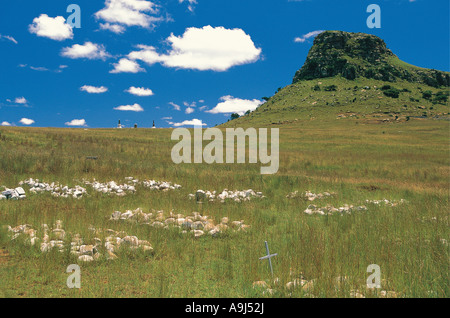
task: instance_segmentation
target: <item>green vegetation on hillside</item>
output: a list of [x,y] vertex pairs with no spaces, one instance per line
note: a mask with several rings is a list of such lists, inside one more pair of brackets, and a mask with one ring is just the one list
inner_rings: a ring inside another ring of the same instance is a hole
[[284,88],[251,113],[229,122],[223,124],[222,127],[261,126],[296,122],[300,124],[306,120],[318,121],[323,120],[330,120],[357,119],[357,122],[368,123],[403,122],[415,117],[437,120],[448,120],[450,112],[448,101],[448,90],[444,88],[434,88],[426,85],[401,81],[386,84],[386,82],[363,78],[350,80],[337,76],[335,77],[300,81]]

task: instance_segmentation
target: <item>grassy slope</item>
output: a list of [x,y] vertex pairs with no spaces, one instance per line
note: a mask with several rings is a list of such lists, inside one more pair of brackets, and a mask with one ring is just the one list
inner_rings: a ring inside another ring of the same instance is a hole
[[[448,215],[449,200],[448,187],[450,160],[448,154],[448,122],[416,119],[396,124],[374,125],[352,120],[335,120],[336,112],[356,111],[356,104],[340,105],[317,111],[313,117],[331,120],[310,120],[311,111],[317,107],[310,104],[310,89],[301,96],[305,102],[292,94],[300,86],[294,85],[284,89],[277,98],[286,97],[285,105],[278,103],[278,113],[265,117],[257,114],[270,104],[254,113],[256,123],[263,125],[289,115],[300,120],[280,127],[281,149],[279,174],[261,177],[258,164],[224,165],[174,165],[170,159],[170,129],[105,130],[14,128],[2,128],[0,140],[0,184],[12,187],[27,177],[40,178],[47,182],[58,181],[72,185],[80,178],[122,181],[124,177],[165,179],[183,185],[181,191],[164,193],[141,189],[135,194],[120,198],[96,194],[81,200],[54,198],[47,194],[29,195],[25,201],[0,201],[0,225],[32,224],[36,229],[43,223],[53,224],[58,218],[64,221],[66,231],[79,233],[88,240],[93,238],[87,226],[121,229],[151,242],[155,249],[154,256],[137,255],[124,257],[112,262],[103,261],[82,265],[82,289],[70,291],[65,284],[68,274],[64,273],[68,265],[77,262],[68,254],[42,254],[19,243],[11,243],[0,229],[0,297],[74,296],[193,297],[261,297],[262,293],[252,288],[252,282],[270,278],[266,264],[257,261],[264,253],[264,240],[268,240],[272,251],[279,255],[274,262],[275,273],[283,284],[294,278],[288,276],[291,268],[316,282],[314,296],[348,296],[351,289],[364,289],[367,265],[375,263],[382,267],[383,289],[392,290],[406,297],[446,297],[450,295],[448,282],[449,250],[440,240],[449,240]],[[138,207],[184,213],[199,211],[216,219],[227,216],[231,219],[242,219],[253,227],[250,232],[216,239],[205,237],[197,239],[161,229],[151,229],[132,224],[111,224],[107,219],[114,210],[134,209]],[[313,203],[320,206],[364,203],[366,199],[406,199],[411,203],[394,208],[369,206],[369,211],[342,216],[308,216],[302,212],[310,202],[285,199],[286,194],[294,190],[333,191],[339,194],[334,198]],[[267,195],[267,199],[242,203],[207,203],[200,205],[185,199],[198,188],[213,190],[251,188]],[[334,287],[333,278],[346,275],[349,279],[337,291]],[[291,292],[279,287],[275,297],[288,297]],[[333,93],[340,96],[339,92],[319,92],[324,103]],[[91,155],[100,155],[99,161],[86,163],[84,158]],[[370,113],[377,103],[357,107]],[[302,297],[306,294],[297,288],[291,296]],[[287,108],[299,104],[299,110],[294,112]],[[316,80],[298,85],[316,85]],[[323,85],[334,83],[331,79],[322,81]],[[365,95],[358,90],[355,94],[360,98]],[[367,94],[377,93],[371,89]]]
[[[429,90],[435,93],[442,90],[425,85],[401,81],[390,83],[363,78],[355,80],[347,80],[340,77],[303,81],[287,86],[270,98],[268,102],[264,104],[251,114],[223,124],[222,127],[261,126],[276,123],[291,122],[296,120],[335,120],[340,114],[349,117],[352,113],[354,118],[363,119],[364,122],[374,122],[386,120],[395,120],[396,116],[402,121],[406,120],[406,116],[426,116],[431,117],[438,116],[447,118],[450,110],[448,105],[434,104],[430,101],[422,98],[422,92]],[[385,96],[380,88],[387,84],[400,90],[406,89],[410,92],[402,92],[397,99]],[[325,91],[324,87],[334,85],[338,87],[337,91]],[[314,91],[313,87],[317,85],[321,86],[321,91]],[[363,88],[367,86],[371,88],[368,90]],[[419,101],[411,101],[412,98]]]

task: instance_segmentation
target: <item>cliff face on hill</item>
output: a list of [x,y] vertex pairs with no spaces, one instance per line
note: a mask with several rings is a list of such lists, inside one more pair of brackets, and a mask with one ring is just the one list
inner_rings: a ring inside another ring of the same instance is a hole
[[420,68],[406,63],[400,60],[392,51],[388,49],[384,41],[377,36],[361,33],[352,33],[340,31],[325,31],[316,37],[313,45],[308,54],[305,64],[294,76],[293,83],[303,80],[308,80],[335,76],[340,75],[345,78],[351,80],[361,77],[389,82],[396,82],[398,79],[413,82],[422,83],[433,87],[450,86],[450,78],[449,73],[435,70]]

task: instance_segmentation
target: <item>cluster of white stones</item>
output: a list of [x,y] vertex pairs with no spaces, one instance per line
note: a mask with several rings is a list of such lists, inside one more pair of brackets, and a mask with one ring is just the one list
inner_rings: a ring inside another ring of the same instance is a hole
[[[284,289],[291,292],[297,288],[301,288],[305,292],[309,293],[314,289],[315,279],[309,280],[305,279],[302,274],[298,275],[293,275],[292,268],[290,271],[290,281],[286,283]],[[271,283],[267,283],[267,281],[256,281],[252,283],[253,288],[258,290],[262,290],[263,295],[272,295],[280,289],[283,289],[279,278],[274,278]],[[299,278],[292,278],[297,277]]]
[[149,180],[145,180],[143,181],[142,181],[141,185],[147,188],[149,188],[153,190],[160,190],[165,192],[166,191],[173,190],[181,188],[181,185],[177,184],[172,184],[171,182],[163,181]]
[[363,205],[364,206],[358,206],[356,207],[352,205],[345,204],[343,207],[336,208],[330,205],[328,205],[324,207],[318,208],[317,206],[313,205],[309,205],[305,211],[304,209],[304,213],[311,215],[315,214],[324,215],[330,215],[336,213],[341,213],[341,214],[345,213],[349,214],[354,211],[366,211],[367,207]]
[[[302,274],[298,275],[293,275],[291,270],[290,281],[285,284],[284,291],[289,292],[290,296],[294,290],[303,290],[305,297],[316,297],[314,294],[314,287],[316,284],[316,279],[307,280]],[[365,298],[367,294],[372,297],[387,298],[395,298],[399,297],[399,294],[393,291],[375,289],[366,285],[366,290],[365,292],[358,289],[354,289],[350,290],[350,297],[355,298]],[[272,283],[267,283],[267,281],[255,281],[252,285],[254,289],[262,291],[262,295],[271,295],[283,288],[280,282],[279,278],[275,278]],[[350,280],[350,277],[346,276],[334,277],[334,287],[337,292],[343,289],[343,285],[345,282]],[[293,278],[294,277],[300,277],[298,278]]]
[[[342,207],[336,208],[330,205],[323,207],[319,208],[314,205],[309,205],[305,211],[303,212],[310,215],[314,214],[325,215],[336,213],[347,213],[349,214],[354,211],[366,211],[367,209],[366,205],[356,206],[346,204]],[[407,202],[406,200],[402,199],[398,201],[392,200],[382,199],[384,200],[366,200],[365,202],[368,204],[372,204],[379,205],[383,204],[390,207],[394,207]]]
[[68,198],[66,197],[80,198],[86,194],[86,189],[82,187],[77,185],[73,188],[69,188],[67,185],[63,186],[58,183],[53,182],[49,183],[42,182],[38,179],[33,179],[31,178],[26,180],[19,182],[19,186],[25,184],[29,186],[31,193],[50,192],[53,196],[58,197],[63,197]]
[[[47,252],[56,247],[60,252],[64,252],[64,244],[65,232],[62,228],[62,221],[57,221],[54,229],[50,230],[47,224],[42,224],[43,236],[41,245],[40,250],[43,252]],[[15,240],[22,236],[25,236],[25,243],[33,246],[37,244],[41,239],[36,236],[37,232],[32,226],[27,224],[22,224],[24,225],[19,225],[13,228],[9,225],[7,226],[8,230],[11,234],[11,240]]]
[[[167,191],[181,188],[181,185],[171,183],[171,182],[151,180],[145,180],[141,182],[139,180],[132,177],[126,177],[127,182],[123,184],[119,184],[114,181],[111,181],[104,183],[99,182],[94,179],[94,181],[83,180],[83,183],[92,187],[95,191],[119,196],[123,196],[127,194],[136,192],[136,186],[138,185],[155,190]],[[77,185],[72,188],[60,184],[56,182],[46,183],[37,179],[30,178],[20,182],[19,185],[28,185],[31,193],[49,192],[56,197],[69,197],[80,198],[88,193],[84,187]],[[18,188],[14,189],[6,189],[0,196],[0,200],[10,198],[17,199],[26,197],[23,188]]]
[[[37,244],[41,241],[40,248],[41,252],[45,253],[55,249],[59,252],[64,252],[67,245],[65,240],[66,233],[62,225],[62,221],[58,220],[51,230],[47,224],[42,224],[43,235],[42,240],[36,236],[37,231],[30,225],[26,224],[14,227],[8,226],[8,232],[10,232],[11,240],[16,240],[21,236],[25,236],[25,243],[33,246]],[[145,252],[153,252],[153,248],[149,242],[144,240],[140,240],[135,236],[128,236],[124,231],[119,232],[111,229],[105,230],[108,235],[105,239],[104,247],[106,252],[106,259],[111,260],[118,258],[115,252],[122,248],[132,250],[141,250]],[[79,261],[88,262],[100,259],[102,255],[100,251],[102,247],[102,240],[96,236],[93,240],[93,244],[85,244],[79,234],[74,234],[70,243],[70,254],[76,256]],[[103,230],[91,229],[96,233],[103,232]]]
[[31,245],[35,245],[37,243],[38,239],[36,236],[36,230],[33,229],[31,225],[25,224],[21,225],[20,225],[13,228],[8,225],[7,228],[9,233],[10,231],[11,240],[15,240],[22,235],[26,235],[28,239],[25,241]]
[[316,194],[308,190],[304,193],[301,194],[297,191],[289,193],[289,194],[285,197],[290,199],[297,198],[303,198],[310,201],[313,201],[317,199],[321,199],[323,198],[330,197],[336,193],[332,193],[326,192]]
[[[111,229],[107,229],[106,232],[108,235],[105,239],[104,247],[106,252],[106,258],[109,260],[113,260],[119,258],[116,254],[118,250],[123,248],[131,250],[141,250],[145,252],[153,252],[153,248],[149,242],[145,240],[139,240],[138,237],[129,235],[123,231],[116,231]],[[102,245],[102,240],[99,238],[94,238],[94,244],[90,245],[85,245],[79,234],[75,234],[71,243],[71,254],[77,256],[79,261],[89,262],[92,261],[97,260],[102,256],[99,251]],[[97,233],[102,232],[102,230],[90,229]]]
[[379,205],[383,204],[387,206],[394,207],[399,205],[400,204],[407,203],[407,201],[403,199],[401,199],[398,201],[392,200],[390,201],[386,199],[381,199],[383,200],[367,200],[365,201],[366,203],[371,204]]
[[92,186],[94,190],[100,192],[105,193],[114,194],[118,196],[124,196],[128,193],[132,193],[136,192],[136,186],[140,186],[139,185],[152,190],[157,190],[166,191],[173,190],[181,188],[181,185],[176,184],[172,184],[171,182],[151,180],[147,180],[141,181],[132,177],[126,177],[127,183],[122,184],[118,184],[114,181],[110,181],[106,183],[97,182],[94,178],[93,182],[88,181],[84,181],[85,184]]
[[127,194],[127,192],[130,193],[134,193],[136,190],[134,185],[126,184],[118,184],[114,181],[110,181],[106,183],[97,182],[94,178],[93,182],[88,181],[84,181],[85,185],[90,185],[95,191],[109,194],[113,194],[119,196],[123,196]]
[[[368,285],[366,285],[360,289],[354,289],[350,290],[350,298],[366,298],[366,295],[370,295],[371,297],[388,298],[396,298],[400,295],[393,291],[381,290],[377,288],[374,288]],[[339,276],[334,279],[335,283],[335,287],[336,291],[340,291],[340,290],[344,289],[344,284],[350,284],[350,277],[346,276]],[[382,279],[382,285],[385,285],[385,281]]]
[[26,194],[23,188],[22,187],[18,187],[14,189],[9,189],[5,187],[5,190],[1,193],[0,194],[0,200],[8,199],[17,200],[24,199],[26,198]]
[[166,229],[173,228],[178,228],[183,233],[193,233],[195,237],[199,237],[208,234],[214,237],[218,236],[222,233],[229,231],[235,232],[246,231],[250,226],[246,224],[245,225],[243,220],[230,222],[228,217],[223,217],[218,225],[208,216],[204,216],[197,212],[192,212],[192,215],[175,214],[171,212],[166,216],[163,211],[145,213],[139,208],[133,211],[129,210],[123,213],[116,211],[111,215],[110,220],[113,221],[121,221],[134,222],[151,226],[157,228],[162,228]]
[[62,221],[57,220],[51,230],[47,224],[42,224],[43,236],[41,246],[41,252],[48,252],[54,248],[57,248],[59,252],[64,252],[64,240],[66,237],[66,233],[63,228]]
[[218,200],[223,203],[227,200],[232,200],[236,202],[240,202],[249,201],[254,198],[264,198],[265,196],[260,192],[256,192],[251,189],[239,191],[238,190],[234,191],[230,191],[225,188],[221,193],[217,194],[216,191],[205,191],[200,189],[194,194],[189,194],[189,199],[195,199],[199,202],[205,201],[207,200],[211,202]]

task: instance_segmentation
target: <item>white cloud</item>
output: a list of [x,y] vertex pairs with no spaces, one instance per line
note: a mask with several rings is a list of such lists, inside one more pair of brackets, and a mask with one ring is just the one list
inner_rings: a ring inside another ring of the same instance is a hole
[[179,2],[180,4],[184,2],[188,3],[188,9],[189,11],[193,12],[195,7],[194,5],[197,4],[197,0],[179,0]]
[[191,120],[186,120],[182,122],[178,123],[168,122],[171,126],[172,125],[176,127],[183,126],[205,126],[208,124],[202,123],[202,121],[198,119],[193,119]]
[[115,107],[114,110],[126,111],[141,112],[145,110],[140,106],[141,105],[135,103],[134,105],[126,105]]
[[36,71],[49,71],[49,69],[45,67],[38,67],[30,66],[29,68]]
[[142,44],[136,46],[142,50],[138,51],[134,51],[128,54],[128,58],[132,60],[141,60],[145,62],[149,65],[153,65],[154,64],[162,61],[160,56],[156,51],[156,49],[152,46],[142,45]]
[[124,26],[116,24],[104,23],[100,23],[100,28],[103,30],[108,30],[112,32],[117,34],[121,34],[125,32],[125,30],[126,30]]
[[184,106],[189,107],[196,107],[196,103],[195,101],[190,103],[185,101],[184,103],[183,101]]
[[28,68],[35,71],[44,72],[50,72],[61,73],[64,68],[67,68],[67,65],[61,65],[56,69],[52,70],[46,67],[40,66],[29,66],[26,64],[19,64],[18,67],[24,68]]
[[220,98],[221,102],[217,104],[214,108],[206,112],[214,114],[223,113],[237,113],[242,116],[247,110],[253,111],[264,102],[256,99],[250,100],[236,98],[229,96],[224,96]]
[[140,0],[105,0],[105,7],[101,10],[95,13],[95,17],[100,20],[106,21],[108,25],[102,28],[118,33],[123,33],[118,31],[124,31],[126,26],[137,26],[145,28],[150,28],[154,26],[156,22],[161,21],[161,17],[152,16],[148,14],[158,15],[158,8],[156,4],[150,1]]
[[172,117],[164,117],[160,119],[167,120],[172,120]]
[[86,42],[82,45],[76,44],[71,47],[66,47],[62,49],[61,54],[62,56],[67,57],[73,59],[82,58],[91,59],[100,59],[104,60],[110,56],[110,54],[106,52],[105,47],[101,45],[90,42]]
[[98,87],[87,85],[83,85],[85,86],[80,87],[80,90],[89,93],[99,94],[100,93],[104,93],[108,91],[108,88],[103,86]]
[[167,40],[172,49],[166,54],[161,54],[157,53],[155,48],[151,46],[139,45],[140,51],[133,51],[127,57],[133,60],[141,60],[145,62],[149,65],[160,63],[165,66],[175,68],[204,70],[225,71],[234,66],[251,63],[259,59],[262,49],[256,48],[250,36],[245,33],[242,29],[227,29],[223,27],[217,27],[205,26],[201,28],[194,27],[186,29],[183,35],[178,37],[172,34]]
[[325,31],[323,30],[316,30],[318,31],[313,31],[303,35],[300,37],[296,37],[294,40],[294,42],[298,43],[302,43],[306,41],[308,39],[312,37],[314,37],[323,32]]
[[198,109],[201,111],[202,111],[208,108],[209,107],[205,105],[203,106],[202,106]]
[[182,108],[178,105],[172,102],[169,102],[168,104],[174,107],[175,110],[180,111],[181,109]]
[[31,119],[26,118],[22,118],[19,122],[25,125],[30,125],[34,123],[35,123],[35,121]]
[[24,104],[24,105],[28,103],[28,102],[25,97],[17,97],[16,99],[15,97],[14,103],[19,104]]
[[34,18],[33,23],[29,25],[29,31],[41,37],[46,37],[55,40],[60,41],[73,38],[73,32],[72,28],[66,21],[64,17],[60,16],[53,18],[45,14],[41,14],[38,18]]
[[153,91],[150,89],[142,87],[135,87],[133,86],[126,90],[125,91],[127,92],[134,95],[139,96],[150,96],[154,95]]
[[18,44],[17,40],[13,37],[12,36],[4,35],[0,34],[0,39],[2,39],[3,38],[8,40],[16,44]]
[[9,122],[5,121],[3,121],[0,125],[3,126],[11,126],[11,124]]
[[85,119],[73,119],[72,121],[64,123],[66,124],[64,125],[71,126],[87,126]]
[[125,58],[121,58],[118,63],[113,63],[114,69],[109,72],[111,73],[132,73],[145,72],[145,68],[144,70],[137,62]]
[[186,114],[190,114],[194,112],[195,111],[194,108],[189,107],[187,108],[186,108],[185,112]]

